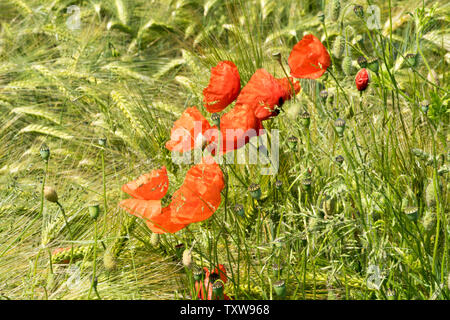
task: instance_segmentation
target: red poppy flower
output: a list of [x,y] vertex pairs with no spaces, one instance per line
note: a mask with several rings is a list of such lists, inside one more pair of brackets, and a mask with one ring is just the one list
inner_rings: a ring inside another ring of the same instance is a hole
[[172,151],[185,152],[193,149],[200,144],[204,143],[204,133],[212,127],[195,106],[186,109],[178,120],[174,122],[171,132],[171,140],[166,143],[166,148]]
[[221,202],[221,192],[224,187],[224,182],[222,170],[212,157],[208,157],[203,159],[202,163],[196,165],[189,169],[182,185],[173,195],[171,204],[172,212],[172,222],[180,224],[187,224],[202,221],[208,219],[217,209]]
[[[226,268],[220,263],[214,270],[211,274],[208,268],[204,267],[205,275],[203,282],[197,281],[196,280],[195,287],[199,299],[206,300],[213,300],[213,292],[212,283],[219,279],[225,283],[227,282],[228,278],[227,279]],[[230,298],[224,293],[224,300],[230,300]]]
[[127,183],[122,186],[122,191],[126,192],[131,196],[136,199],[149,200],[158,200],[164,197],[167,192],[168,186],[169,184],[166,167],[164,166],[158,170],[154,170],[150,173],[145,174],[141,176],[137,179],[133,181]]
[[331,64],[331,59],[329,54],[326,49],[320,41],[320,40],[311,34],[304,36],[293,48],[288,59],[288,63],[291,71],[291,75],[296,78],[301,78],[316,79],[322,76],[326,70]]
[[[289,77],[289,79],[285,77],[285,78],[276,79],[279,83],[285,90],[284,101],[290,100],[292,96],[296,95],[301,89],[301,86],[299,81],[294,81],[293,77]],[[293,86],[294,88],[291,87]]]
[[[238,97],[236,102],[236,106],[245,105],[252,107],[255,115],[258,119],[265,120],[278,114],[278,110],[275,110],[275,106],[281,107],[285,100],[287,94],[284,86],[268,72],[263,69],[258,69],[252,76],[249,81],[244,87]],[[221,128],[222,126],[222,119],[221,121]]]
[[239,93],[240,89],[240,78],[238,70],[234,63],[230,61],[222,61],[217,64],[217,66],[211,69],[211,76],[209,84],[203,91],[204,101],[207,111],[211,113],[216,112],[220,112],[235,100]]
[[364,68],[357,73],[357,74],[355,78],[355,82],[356,86],[359,91],[363,91],[367,88],[370,81],[370,75],[368,71]]

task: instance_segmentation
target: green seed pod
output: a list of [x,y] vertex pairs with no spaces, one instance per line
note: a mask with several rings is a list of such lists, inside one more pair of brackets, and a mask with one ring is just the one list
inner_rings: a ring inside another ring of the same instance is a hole
[[243,217],[245,214],[244,208],[242,204],[236,204],[234,207],[234,211],[238,216]]
[[425,100],[420,103],[420,106],[421,110],[424,114],[428,114],[426,113],[428,112],[430,103],[429,100]]
[[277,278],[281,277],[283,269],[283,265],[281,264],[274,263],[272,266],[272,269],[273,275],[276,279]]
[[344,119],[338,118],[335,122],[335,128],[339,137],[342,137],[345,129],[346,123]]
[[342,58],[343,54],[344,54],[346,42],[344,37],[340,35],[338,35],[335,39],[333,45],[332,51],[334,56],[339,59]]
[[224,286],[222,281],[220,280],[216,280],[212,285],[212,290],[213,300],[223,300],[224,296]]
[[378,73],[379,67],[379,62],[378,58],[374,57],[367,59],[368,66],[367,64],[367,66],[370,70],[376,73]]
[[46,162],[47,162],[50,156],[50,151],[48,146],[44,143],[41,147],[39,152],[42,159]]
[[94,204],[90,206],[89,207],[89,211],[90,217],[94,220],[96,220],[98,217],[100,212],[100,208],[98,204]]
[[276,180],[275,185],[276,189],[281,189],[283,184],[282,181],[278,180]]
[[302,181],[303,188],[307,191],[310,191],[311,189],[312,184],[312,180],[309,178],[307,178]]
[[331,20],[335,22],[338,21],[340,14],[341,8],[341,4],[340,0],[331,0],[330,5],[330,16]]
[[220,114],[218,113],[214,113],[211,115],[211,119],[214,125],[218,127],[216,128],[220,128]]
[[409,53],[405,55],[405,58],[403,67],[415,68],[418,64],[418,55],[415,53]]
[[279,280],[275,282],[274,281],[273,286],[274,290],[277,296],[282,298],[285,297],[286,293],[286,288],[284,280]]
[[107,271],[111,271],[115,269],[117,265],[116,259],[114,255],[111,251],[112,250],[106,250],[103,256],[103,261],[105,268]]
[[306,128],[308,128],[310,124],[310,115],[306,110],[301,116],[303,126]]
[[435,212],[432,210],[427,210],[422,220],[422,222],[424,229],[426,232],[430,232],[434,230],[437,220],[437,216]]
[[185,267],[189,268],[192,264],[192,255],[190,250],[189,249],[185,249],[182,256],[182,262]]
[[193,277],[195,281],[201,281],[203,279],[204,275],[204,269],[197,266],[196,265],[193,271]]
[[153,247],[157,247],[159,245],[160,235],[157,233],[152,233],[151,237],[150,242]]
[[395,300],[396,298],[396,294],[394,290],[388,289],[386,295],[388,300]]
[[261,198],[262,193],[260,187],[260,185],[255,183],[252,183],[248,188],[249,191],[251,196],[255,199],[258,200]]
[[406,207],[404,211],[409,220],[413,221],[417,221],[418,217],[418,208],[416,207],[408,206],[410,207]]
[[342,62],[342,70],[343,70],[345,75],[348,76],[352,75],[353,73],[352,59],[348,56],[345,56]]
[[99,145],[104,147],[105,145],[106,147],[106,143],[107,139],[105,138],[100,138],[99,137],[98,142]]
[[343,165],[342,164],[344,161],[345,160],[343,156],[342,155],[338,155],[335,159],[335,160],[339,165]]
[[294,136],[290,136],[287,140],[288,144],[291,149],[293,149],[297,146],[298,140],[298,138]]

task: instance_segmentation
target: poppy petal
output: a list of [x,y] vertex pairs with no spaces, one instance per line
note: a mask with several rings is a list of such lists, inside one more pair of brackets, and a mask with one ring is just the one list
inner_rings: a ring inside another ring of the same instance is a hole
[[235,100],[239,93],[240,89],[240,78],[238,70],[234,63],[230,61],[221,61],[216,66],[211,69],[211,76],[209,84],[203,91],[204,101],[207,111],[211,113],[216,112],[220,112]]
[[218,164],[214,161],[212,157],[208,157],[201,163],[196,165],[189,169],[182,185],[173,195],[171,204],[172,210],[172,219],[173,223],[186,224],[207,220],[217,209],[221,202],[221,192],[224,186],[223,174]]
[[307,34],[293,48],[288,59],[288,63],[290,67],[291,75],[296,78],[301,78],[316,79],[322,76],[331,63],[331,59],[329,54],[318,38],[311,34]]
[[122,191],[126,192],[131,196],[136,199],[147,200],[159,200],[164,197],[167,192],[169,184],[166,167],[164,166],[160,169],[151,171],[150,173],[145,174],[134,180],[122,186]]
[[200,135],[204,135],[205,131],[211,129],[211,125],[209,123],[195,106],[186,109],[178,120],[175,121],[173,127],[171,131],[171,140],[166,143],[166,148],[171,151],[185,152],[191,150],[195,148],[197,143],[201,137]]
[[276,79],[279,83],[285,90],[284,101],[290,100],[292,96],[296,95],[301,89],[301,86],[299,81],[294,81],[293,77],[289,77],[289,79],[285,77],[285,78]]

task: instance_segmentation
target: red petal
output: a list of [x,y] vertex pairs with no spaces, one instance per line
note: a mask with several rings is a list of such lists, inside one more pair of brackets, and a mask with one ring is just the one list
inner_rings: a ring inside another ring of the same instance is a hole
[[164,165],[162,168],[143,175],[137,179],[133,181],[127,183],[122,186],[122,191],[126,192],[131,196],[136,199],[147,200],[159,200],[164,197],[167,191],[169,184],[166,167]]
[[211,69],[211,76],[209,84],[203,91],[205,106],[208,112],[220,112],[235,100],[239,93],[240,89],[240,78],[238,70],[234,63],[230,61],[222,61],[217,64],[217,66]]
[[[286,91],[284,97],[284,101],[289,100],[290,100],[292,96],[297,94],[301,89],[301,86],[299,81],[295,81],[292,77],[289,77],[289,79],[285,77],[285,78],[276,79],[279,83],[284,89]],[[292,87],[292,86],[294,87],[294,92]],[[292,93],[295,92],[295,94]]]
[[303,78],[316,79],[322,76],[331,63],[330,56],[323,44],[313,35],[310,34],[303,37],[293,48],[288,59],[288,63],[291,71],[291,75],[296,78]]

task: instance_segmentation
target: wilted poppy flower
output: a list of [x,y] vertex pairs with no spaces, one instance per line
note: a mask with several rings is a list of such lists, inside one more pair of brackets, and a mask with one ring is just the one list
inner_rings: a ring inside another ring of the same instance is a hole
[[293,48],[288,59],[288,63],[291,71],[291,75],[296,78],[301,78],[316,79],[322,76],[331,64],[330,56],[323,44],[313,34],[307,34]]
[[[212,285],[216,280],[220,280],[226,283],[228,279],[226,273],[226,268],[220,263],[211,274],[207,267],[203,268],[205,272],[205,277],[202,283],[201,281],[195,281],[195,288],[199,299],[206,300],[213,300],[213,290]],[[224,300],[230,300],[230,298],[224,293]]]
[[182,185],[173,195],[171,204],[172,216],[173,223],[186,224],[202,221],[208,219],[217,209],[221,202],[221,192],[224,187],[224,182],[222,170],[212,157],[207,157],[202,159],[202,163],[195,165],[189,169]]
[[[252,76],[249,81],[244,87],[238,97],[236,102],[236,106],[240,106],[244,105],[252,107],[257,118],[261,120],[265,120],[271,117],[278,115],[279,111],[274,107],[277,106],[281,107],[289,93],[284,86],[284,83],[282,83],[273,77],[270,73],[263,69],[258,69]],[[221,121],[221,127],[223,122],[223,117]]]
[[363,91],[367,88],[370,81],[370,76],[369,72],[365,69],[363,67],[357,74],[355,78],[355,82],[356,86],[359,91]]
[[221,61],[216,66],[211,69],[211,76],[209,84],[203,91],[204,100],[205,106],[208,112],[212,113],[221,111],[234,101],[238,95],[240,90],[240,78],[238,70],[234,63],[230,61]]
[[206,131],[212,128],[208,121],[203,116],[195,106],[186,109],[178,120],[175,121],[171,132],[171,140],[166,143],[166,148],[172,151],[184,152],[189,151],[206,142],[204,136]]

